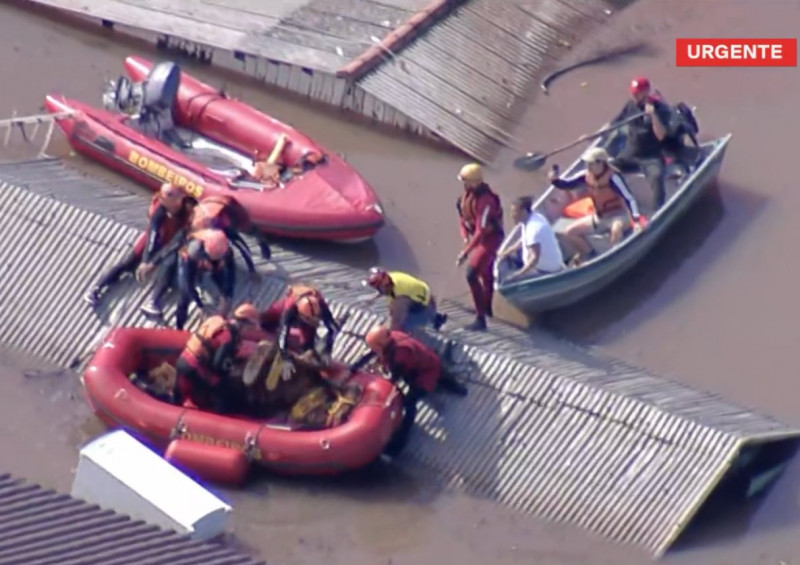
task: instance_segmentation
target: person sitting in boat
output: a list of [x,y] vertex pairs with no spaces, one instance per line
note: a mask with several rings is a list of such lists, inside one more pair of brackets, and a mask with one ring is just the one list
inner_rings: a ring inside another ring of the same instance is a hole
[[199,409],[211,410],[218,413],[229,413],[240,409],[243,399],[239,395],[233,382],[235,368],[242,365],[240,350],[242,345],[244,332],[258,327],[259,319],[257,310],[252,304],[246,303],[236,308],[231,320],[219,315],[212,316],[203,322],[197,331],[190,336],[176,363],[176,388],[174,396],[178,403],[184,403],[187,399]]
[[379,293],[376,297],[384,296],[388,298],[390,315],[390,326],[392,330],[399,329],[407,332],[430,324],[437,332],[447,320],[447,315],[438,312],[435,298],[431,293],[429,285],[420,279],[399,271],[388,271],[378,268],[373,268],[370,272],[368,279],[362,281],[362,285],[371,287]]
[[287,134],[281,133],[278,137],[277,141],[270,154],[265,160],[259,160],[258,152],[254,161],[254,171],[252,176],[258,181],[268,186],[279,186],[285,169],[282,159],[283,153],[289,140]]
[[676,136],[675,125],[671,108],[656,94],[652,92],[650,81],[644,77],[633,79],[630,85],[631,97],[617,116],[612,120],[611,124],[617,123],[641,113],[645,115],[627,125],[626,144],[621,154],[614,159],[614,166],[624,172],[642,171],[650,183],[654,197],[653,203],[656,210],[664,204],[666,197],[665,185],[666,169],[664,150],[668,148],[674,148]]
[[141,310],[146,314],[153,317],[162,317],[162,305],[160,301],[165,289],[174,283],[179,293],[179,298],[176,310],[176,329],[183,329],[188,318],[188,308],[193,300],[201,309],[208,310],[197,290],[199,272],[209,272],[223,299],[218,310],[224,314],[230,306],[235,284],[235,263],[228,239],[223,231],[214,229],[204,229],[190,234],[177,253],[163,253],[155,260],[155,264],[166,263],[150,301]]
[[[325,325],[327,332],[325,343],[321,356],[324,362],[330,361],[336,335],[340,329],[330,309],[321,292],[315,287],[303,285],[291,285],[285,297],[277,301],[261,314],[261,326],[265,331],[279,333],[279,345],[284,361],[284,371],[287,376],[294,370],[289,354],[290,349],[299,352],[315,350],[318,327],[321,323]],[[295,342],[293,329],[301,336],[299,343]]]
[[611,246],[619,242],[624,234],[626,227],[633,223],[636,232],[646,225],[646,221],[639,211],[638,205],[622,175],[609,163],[610,157],[603,147],[592,147],[585,152],[581,159],[586,163],[586,169],[577,173],[570,178],[562,179],[554,169],[550,172],[549,177],[554,187],[564,190],[572,190],[586,188],[594,206],[595,213],[573,221],[562,234],[578,253],[572,263],[576,265],[595,255],[595,251],[587,240],[587,236],[594,233],[601,234],[609,233]]
[[514,222],[520,226],[521,233],[517,242],[499,254],[499,269],[502,282],[511,282],[525,278],[555,273],[561,271],[565,266],[561,248],[556,232],[546,217],[534,209],[532,198],[527,196],[522,196],[513,201],[510,208],[511,216]]
[[[459,382],[444,367],[441,359],[437,353],[417,339],[404,332],[382,325],[373,328],[366,334],[365,339],[370,351],[350,367],[351,372],[359,371],[373,360],[377,360],[383,371],[388,372],[392,381],[402,380],[409,387],[404,399],[404,419],[400,428],[387,446],[384,452],[390,456],[397,456],[405,446],[416,417],[418,401],[427,395],[438,390],[466,397],[468,391],[464,385]],[[448,356],[452,344],[448,344]]]
[[259,245],[262,258],[268,261],[271,257],[271,250],[266,236],[255,227],[246,209],[233,197],[222,195],[212,195],[201,199],[193,210],[190,226],[191,232],[210,228],[223,230],[231,243],[239,250],[251,273],[256,271],[246,242],[242,239],[241,234],[247,234],[255,238]]
[[85,294],[84,300],[93,306],[98,304],[104,291],[117,282],[127,273],[139,275],[139,273],[152,271],[152,258],[163,248],[169,244],[188,223],[194,202],[183,190],[170,183],[164,183],[152,200],[148,212],[148,225],[144,233],[137,239],[132,248],[119,263],[115,264],[101,277],[100,281]]

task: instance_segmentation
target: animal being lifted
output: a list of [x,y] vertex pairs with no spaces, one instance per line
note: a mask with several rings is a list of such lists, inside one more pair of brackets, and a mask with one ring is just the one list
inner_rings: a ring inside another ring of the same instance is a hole
[[[322,429],[337,426],[345,422],[353,408],[360,400],[362,392],[358,387],[339,383],[333,378],[341,375],[346,368],[326,365],[313,350],[302,354],[290,353],[287,360],[281,356],[277,339],[263,339],[245,350],[245,356],[232,365],[225,377],[231,395],[236,399],[234,411],[244,416],[283,421],[293,429],[303,430]],[[171,403],[176,384],[176,369],[166,362],[151,370],[138,381],[139,386],[157,398]],[[290,373],[285,370],[286,362],[292,363],[295,370]]]

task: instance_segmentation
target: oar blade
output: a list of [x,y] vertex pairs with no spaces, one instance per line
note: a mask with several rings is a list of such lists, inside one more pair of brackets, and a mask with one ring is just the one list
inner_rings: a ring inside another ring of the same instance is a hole
[[545,163],[547,159],[546,155],[537,151],[536,153],[531,153],[518,157],[513,163],[515,168],[530,172],[534,171],[542,167]]

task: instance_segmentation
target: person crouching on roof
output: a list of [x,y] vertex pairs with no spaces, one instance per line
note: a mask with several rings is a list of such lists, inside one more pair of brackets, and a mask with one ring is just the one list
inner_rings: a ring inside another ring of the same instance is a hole
[[390,320],[390,329],[395,330],[402,330],[407,332],[430,325],[437,331],[443,326],[447,319],[447,315],[438,312],[435,298],[431,293],[429,285],[420,279],[399,271],[388,271],[377,268],[372,268],[367,280],[362,281],[362,285],[371,287],[377,291],[379,296],[386,296],[389,302]]
[[[165,253],[155,261],[167,263],[161,283],[167,284],[174,279],[179,295],[176,313],[176,329],[183,329],[188,318],[188,309],[193,300],[202,310],[208,310],[197,290],[198,275],[204,272],[208,272],[220,292],[222,299],[218,309],[223,314],[227,313],[231,303],[235,284],[235,263],[229,242],[223,231],[215,229],[206,229],[192,233],[177,253]],[[160,294],[157,290],[151,302],[143,307],[143,311],[152,316],[161,316],[162,306],[158,301]]]
[[439,390],[465,397],[468,392],[465,386],[459,382],[444,367],[441,359],[437,353],[419,340],[402,331],[392,330],[382,325],[373,328],[366,334],[365,340],[370,352],[363,356],[350,367],[351,372],[358,372],[376,358],[382,369],[389,373],[393,383],[402,380],[407,385],[409,390],[404,399],[404,419],[400,428],[384,450],[387,455],[396,456],[404,449],[415,420],[419,401],[427,395]]
[[148,226],[136,241],[131,250],[121,261],[113,266],[101,277],[100,281],[85,294],[84,300],[93,306],[98,304],[104,291],[119,281],[125,273],[135,274],[139,278],[141,273],[149,273],[153,268],[152,261],[156,254],[173,241],[188,224],[195,201],[180,188],[170,183],[164,183],[152,200],[148,212]]

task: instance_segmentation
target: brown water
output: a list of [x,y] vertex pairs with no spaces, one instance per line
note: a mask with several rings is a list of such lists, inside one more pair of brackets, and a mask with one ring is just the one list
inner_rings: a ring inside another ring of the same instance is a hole
[[[670,100],[682,99],[697,106],[705,136],[734,133],[717,191],[712,191],[636,272],[590,302],[547,316],[544,322],[577,339],[604,346],[610,352],[797,423],[796,370],[791,352],[797,309],[792,292],[798,281],[792,206],[799,203],[793,171],[784,164],[796,161],[793,131],[800,80],[797,69],[675,69],[674,38],[720,36],[793,37],[800,14],[800,0],[765,3],[755,0],[641,0],[575,49],[574,58],[628,42],[649,41],[653,55],[577,71],[556,81],[549,97],[539,96],[517,131],[520,145],[544,151],[594,129],[622,105],[630,77],[645,73]],[[446,557],[460,563],[614,563],[620,565],[647,562],[644,554],[614,546],[579,531],[512,514],[487,503],[438,494],[426,480],[384,469],[366,477],[328,483],[269,480],[245,493],[233,493],[236,533],[275,564],[306,563],[321,557],[331,564],[423,564]],[[289,122],[346,156],[380,192],[393,224],[379,235],[370,260],[421,272],[444,297],[464,295],[463,274],[450,267],[460,245],[452,207],[459,188],[454,176],[463,159],[395,135],[384,135],[204,70],[195,73],[215,85],[227,80],[230,92]],[[120,73],[123,56],[143,48],[114,42],[102,33],[63,27],[4,4],[0,9],[0,30],[7,48],[0,57],[0,110],[36,113],[46,92],[55,89],[86,100],[99,100],[99,83]],[[15,366],[32,364],[5,356],[7,383],[0,418],[2,443],[3,467],[56,487],[69,488],[76,447],[97,431],[71,377],[44,374],[23,379]],[[796,464],[759,508],[717,529],[722,541],[707,532],[693,548],[668,557],[675,562],[748,565],[798,562],[798,469]],[[540,190],[544,173],[525,175],[510,169],[511,151],[500,156],[490,179],[504,198]],[[51,152],[67,154],[66,144],[60,140]],[[560,160],[566,165],[577,151]],[[33,415],[49,413],[47,421]]]

